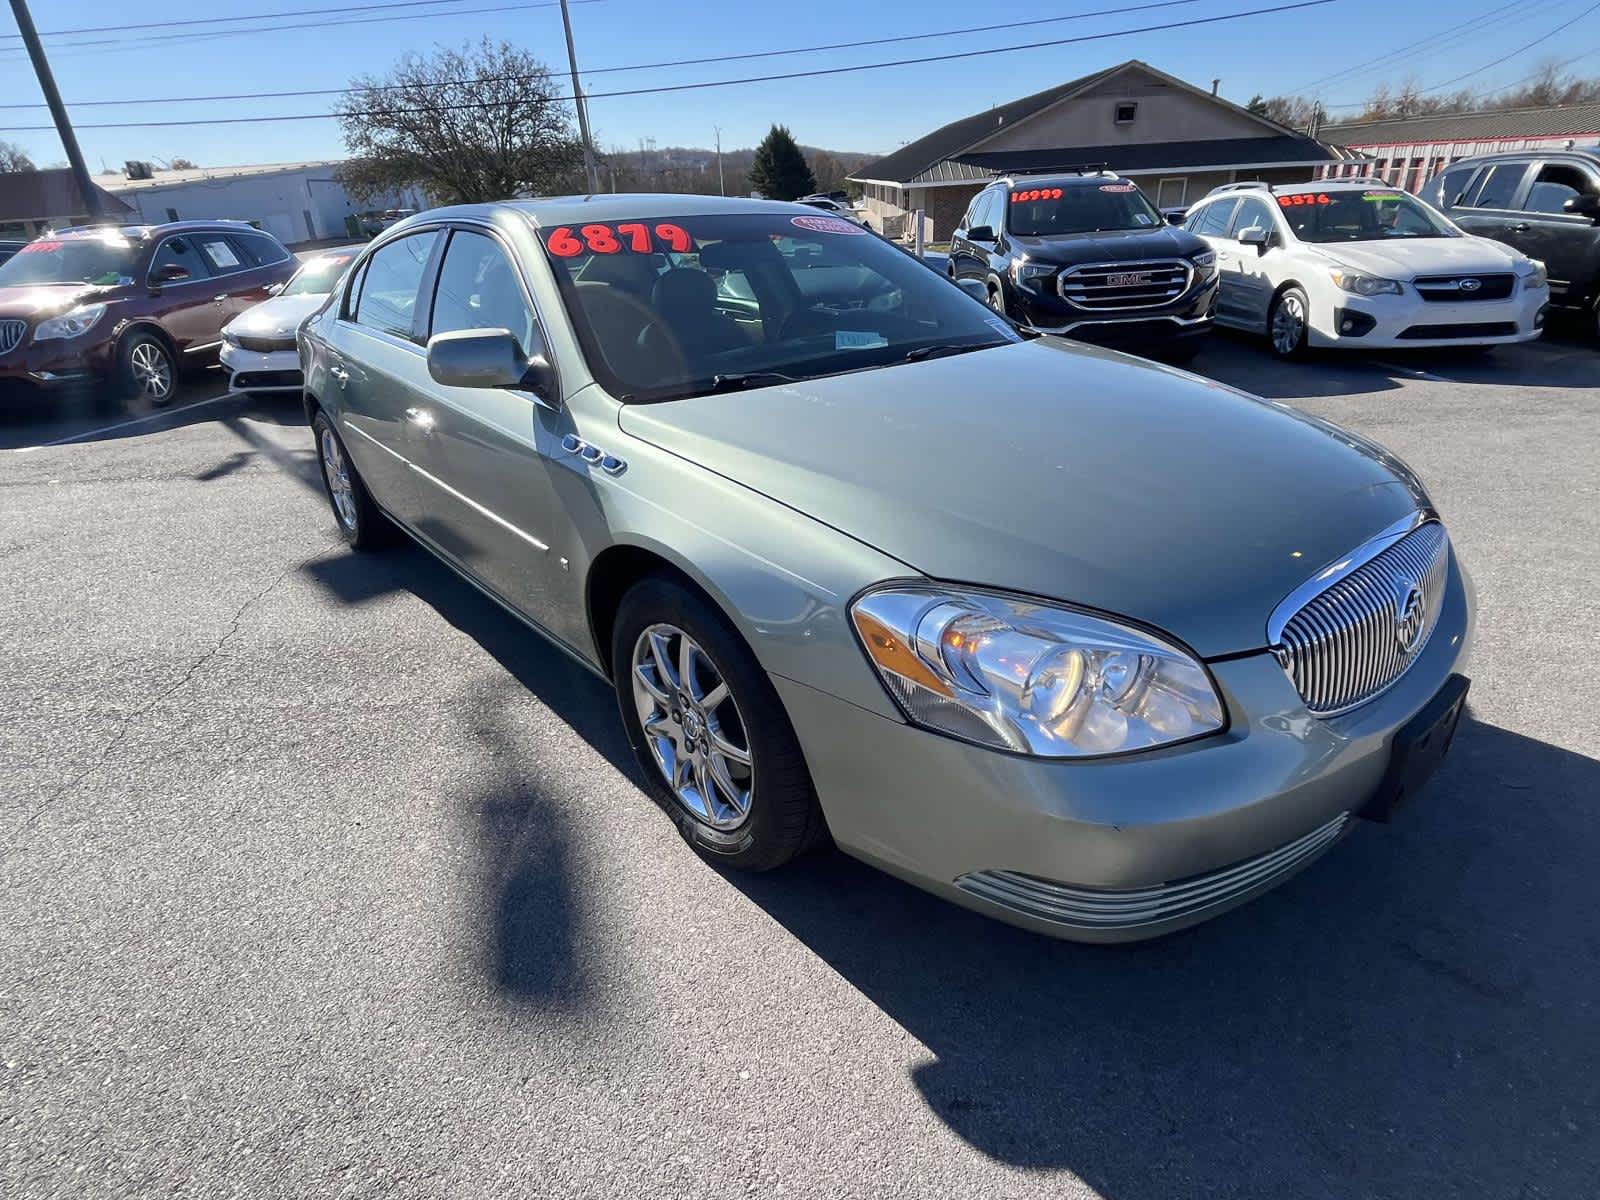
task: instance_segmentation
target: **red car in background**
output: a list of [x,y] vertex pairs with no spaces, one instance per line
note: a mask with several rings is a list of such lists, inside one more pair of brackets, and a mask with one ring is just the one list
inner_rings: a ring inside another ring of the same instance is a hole
[[0,385],[8,383],[47,387],[76,383],[102,384],[124,397],[141,397],[157,407],[171,401],[184,368],[213,361],[221,341],[221,328],[242,311],[268,297],[293,275],[298,263],[277,239],[242,222],[186,221],[159,225],[74,227],[42,235],[0,265]]

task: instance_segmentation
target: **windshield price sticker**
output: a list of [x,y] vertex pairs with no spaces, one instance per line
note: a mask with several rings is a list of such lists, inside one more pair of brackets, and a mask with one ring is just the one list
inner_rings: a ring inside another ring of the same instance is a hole
[[1280,207],[1287,208],[1309,205],[1331,205],[1334,201],[1325,193],[1299,193],[1287,195],[1281,195],[1276,198]]
[[679,253],[689,253],[693,248],[692,239],[686,230],[676,224],[664,223],[652,225],[641,222],[626,222],[615,224],[590,224],[574,229],[565,225],[551,229],[545,236],[546,249],[557,258],[574,258],[586,252],[597,254],[617,254],[625,251],[646,254],[669,250]]
[[810,231],[846,235],[866,235],[866,230],[853,222],[838,217],[822,216],[799,216],[791,219],[791,224],[796,227]]
[[21,248],[17,253],[21,254],[51,252],[61,249],[63,243],[59,241],[34,241]]
[[1102,192],[1115,193],[1131,193],[1137,191],[1137,185],[1132,183],[1117,183],[1111,184],[1101,185],[1098,190]]
[[1047,188],[1045,189],[1033,189],[1011,193],[1011,203],[1051,199],[1060,199],[1063,193],[1061,188]]

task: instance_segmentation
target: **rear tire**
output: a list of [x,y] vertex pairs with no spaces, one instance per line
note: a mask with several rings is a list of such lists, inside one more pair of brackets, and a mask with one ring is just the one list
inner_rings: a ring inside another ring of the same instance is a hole
[[627,736],[653,799],[673,818],[684,838],[707,859],[743,870],[762,871],[778,867],[822,840],[826,829],[801,748],[771,681],[727,618],[693,589],[668,576],[648,576],[624,595],[614,624],[611,654],[620,712]]
[[327,415],[319,410],[314,416],[312,426],[324,488],[340,532],[348,544],[357,551],[368,551],[388,545],[394,541],[395,527],[376,505]]
[[1290,360],[1304,359],[1307,352],[1307,334],[1309,322],[1309,302],[1305,292],[1298,287],[1289,287],[1274,302],[1268,322],[1269,341],[1275,354],[1281,359]]

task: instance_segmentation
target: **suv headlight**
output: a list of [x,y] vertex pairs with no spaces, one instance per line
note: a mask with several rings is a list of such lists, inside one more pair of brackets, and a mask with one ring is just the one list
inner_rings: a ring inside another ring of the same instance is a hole
[[1547,286],[1548,278],[1546,264],[1539,260],[1529,259],[1517,265],[1516,271],[1525,288],[1535,289]]
[[851,617],[864,648],[899,707],[914,725],[992,748],[1045,758],[1084,757],[1145,749],[1213,733],[1225,727],[1224,710],[1204,668],[1187,653],[1153,634],[1100,617],[1021,596],[907,583],[871,590],[851,605]]
[[1403,290],[1401,283],[1393,280],[1356,273],[1343,268],[1330,268],[1330,275],[1334,283],[1343,290],[1357,295],[1368,296],[1383,294],[1402,294]]
[[1198,274],[1203,276],[1209,274],[1215,267],[1217,257],[1215,251],[1207,250],[1190,256],[1191,261],[1197,269]]
[[33,336],[35,341],[76,337],[86,332],[100,320],[106,310],[104,302],[80,306],[60,315],[42,322],[35,328]]
[[1012,273],[1014,281],[1023,286],[1037,289],[1036,285],[1041,281],[1056,274],[1062,268],[1057,264],[1019,260],[1012,262]]

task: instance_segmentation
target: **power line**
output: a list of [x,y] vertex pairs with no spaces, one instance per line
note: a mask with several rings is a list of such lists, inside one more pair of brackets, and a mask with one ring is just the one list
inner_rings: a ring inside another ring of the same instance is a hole
[[[238,29],[224,29],[185,33],[153,34],[72,42],[52,50],[52,58],[70,57],[77,51],[87,55],[122,52],[130,45],[179,42],[291,32],[307,29],[324,29],[341,26],[417,20],[557,7],[560,0],[534,0],[528,2],[470,9],[355,17],[309,22],[289,22]],[[17,54],[19,47],[0,48],[0,54]],[[594,4],[604,0],[570,0],[574,3]]]
[[[993,31],[991,25],[802,47],[588,69],[583,73],[588,76],[663,68],[768,58],[899,43]],[[154,97],[142,99],[73,101],[74,108],[289,98],[348,94],[378,90],[395,90],[409,85],[393,85],[389,87],[370,88],[352,87],[178,97]],[[1082,20],[1105,15],[1114,15],[1193,4],[1199,0],[1157,0],[1153,2],[1011,23],[1009,29]],[[526,80],[530,76],[485,77],[478,82],[496,82]],[[40,104],[0,104],[0,110],[38,108]],[[447,83],[426,86],[452,86]]]
[[[329,8],[318,8],[262,12],[221,17],[182,19],[168,19],[144,22],[146,25],[158,23],[165,28],[214,24],[292,16],[357,12],[466,3],[471,0],[400,0],[396,2]],[[60,37],[90,33],[126,31],[129,27],[121,24],[73,29],[41,31],[40,37]],[[0,40],[20,40],[20,34],[0,34]]]
[[[1600,9],[1600,2],[1591,5],[1582,12],[1532,41],[1492,61],[1466,73],[1419,91],[1417,95],[1428,95],[1442,90],[1465,79],[1471,78],[1506,62],[1541,44]],[[1361,108],[1366,106],[1367,101],[1357,101],[1322,106],[1327,110]]]
[[[857,65],[816,69],[761,76],[589,93],[589,99],[678,92],[804,78],[813,78],[887,68],[959,60],[1157,32],[1228,22],[1250,17],[1324,6],[1340,0],[1298,0],[1294,2],[1220,15],[1122,30],[992,48]],[[391,110],[375,109],[343,113],[321,113],[167,121],[98,123],[78,126],[84,129],[150,128],[247,124],[334,119],[344,116],[377,116]],[[503,107],[507,102],[474,102],[438,106],[433,111]],[[3,132],[36,132],[50,127],[11,127]],[[571,101],[571,96],[552,96],[551,101]]]

